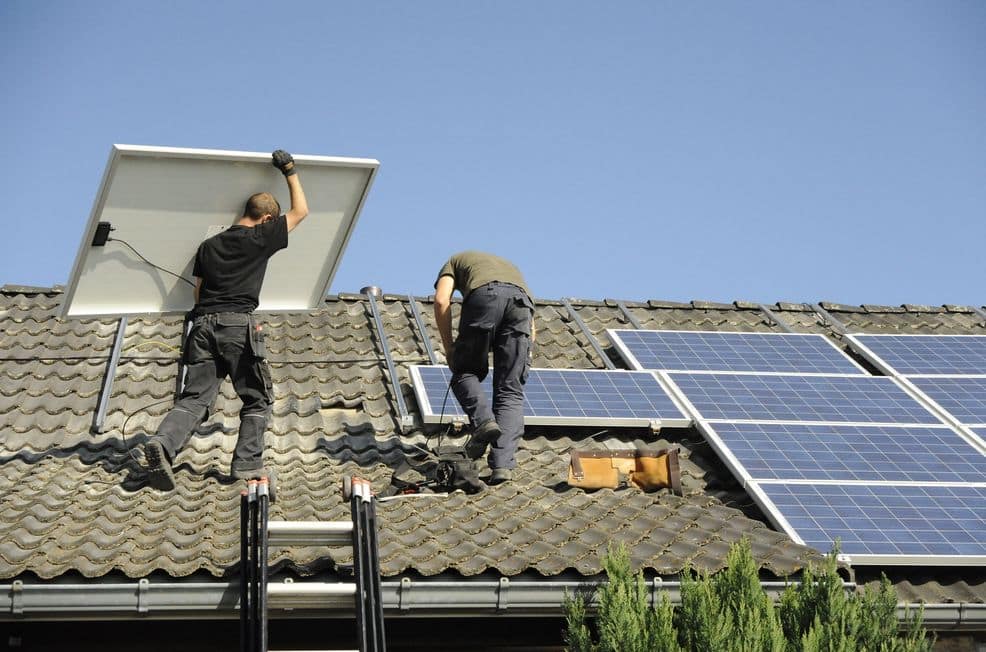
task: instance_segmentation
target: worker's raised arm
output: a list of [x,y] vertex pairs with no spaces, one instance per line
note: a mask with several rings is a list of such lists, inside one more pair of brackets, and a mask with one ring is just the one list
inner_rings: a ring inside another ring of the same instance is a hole
[[289,153],[283,150],[275,150],[272,155],[272,164],[284,174],[289,188],[291,207],[285,215],[287,224],[287,230],[291,232],[308,214],[308,206],[304,191],[299,178],[293,158]]
[[440,277],[436,284],[434,310],[437,326],[441,337],[446,359],[451,363],[451,352],[453,342],[451,324],[451,300],[454,289],[454,278],[446,275]]

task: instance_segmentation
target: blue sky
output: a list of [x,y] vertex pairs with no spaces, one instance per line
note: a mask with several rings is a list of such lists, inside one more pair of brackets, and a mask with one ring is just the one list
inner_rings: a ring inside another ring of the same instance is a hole
[[45,285],[66,283],[111,145],[117,143],[264,151],[281,147],[297,153],[378,158],[382,168],[330,291],[351,292],[372,283],[389,292],[428,294],[443,259],[459,249],[484,248],[516,261],[537,296],[676,300],[831,301],[850,303],[984,304],[986,221],[986,4],[977,0],[932,2],[290,2],[71,2],[6,0],[0,4],[0,75],[5,89],[0,111],[0,188],[7,212],[0,268],[0,283]]

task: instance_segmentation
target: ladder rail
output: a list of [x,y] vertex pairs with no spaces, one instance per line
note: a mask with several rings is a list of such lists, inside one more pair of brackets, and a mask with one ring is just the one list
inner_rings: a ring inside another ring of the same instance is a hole
[[[313,596],[331,599],[351,597],[355,606],[359,650],[354,652],[386,652],[386,646],[377,536],[376,506],[369,482],[358,478],[348,478],[348,487],[343,490],[350,499],[350,522],[300,522],[270,521],[270,502],[267,482],[250,480],[247,491],[241,493],[241,525],[240,649],[249,652],[267,652],[269,639],[268,609],[271,603],[281,608],[307,605]],[[355,583],[286,582],[270,584],[268,562],[270,546],[287,545],[339,546],[352,545]]]

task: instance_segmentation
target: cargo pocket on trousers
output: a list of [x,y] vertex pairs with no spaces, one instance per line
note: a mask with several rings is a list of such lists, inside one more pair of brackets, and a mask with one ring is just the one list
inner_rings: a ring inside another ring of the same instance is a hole
[[454,373],[472,373],[478,376],[485,376],[488,372],[488,359],[491,336],[491,331],[487,329],[467,327],[460,329],[459,336],[455,342],[450,367]]

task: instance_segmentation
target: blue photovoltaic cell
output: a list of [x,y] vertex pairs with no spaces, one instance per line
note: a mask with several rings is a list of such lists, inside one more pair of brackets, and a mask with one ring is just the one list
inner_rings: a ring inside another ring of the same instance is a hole
[[[554,418],[604,420],[632,419],[643,422],[655,420],[688,420],[651,373],[624,371],[592,371],[568,369],[531,369],[525,388],[524,417],[537,417],[542,421]],[[440,415],[450,376],[448,366],[418,366],[432,415]],[[464,415],[454,396],[449,393],[444,412],[446,417]],[[484,384],[488,399],[492,401],[492,384],[489,375]]]
[[856,374],[866,373],[820,334],[781,334],[714,332],[626,330],[610,330],[611,337],[620,341],[644,369],[676,371],[709,371]]
[[986,374],[986,336],[957,336],[923,335],[892,336],[854,335],[855,339],[872,351],[900,375],[945,374]]
[[819,485],[759,483],[762,489],[805,543],[822,551],[829,551],[835,539],[840,539],[842,552],[851,555],[986,555],[986,487],[963,486]]
[[754,424],[714,423],[714,431],[753,479],[918,482],[986,482],[986,456],[975,449],[950,428],[921,428],[917,427],[758,423]]
[[889,378],[869,376],[786,376],[671,373],[670,377],[703,417],[708,420],[778,421],[941,424],[938,418],[907,394]]
[[941,377],[937,378],[910,378],[911,382],[951,414],[960,422],[964,424],[986,424],[986,378],[970,377],[960,378]]

